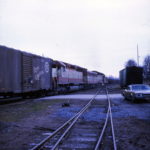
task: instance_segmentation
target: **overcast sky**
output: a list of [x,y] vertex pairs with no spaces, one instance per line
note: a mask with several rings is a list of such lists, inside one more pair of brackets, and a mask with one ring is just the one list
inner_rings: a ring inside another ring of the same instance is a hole
[[117,77],[119,70],[123,68],[126,61],[131,58],[136,60],[137,42],[139,47],[140,63],[142,65],[144,57],[150,53],[150,0],[0,0],[0,44],[22,50],[50,57],[50,58],[67,62],[73,64],[88,68],[90,70],[96,70],[104,73],[107,75],[112,75]]

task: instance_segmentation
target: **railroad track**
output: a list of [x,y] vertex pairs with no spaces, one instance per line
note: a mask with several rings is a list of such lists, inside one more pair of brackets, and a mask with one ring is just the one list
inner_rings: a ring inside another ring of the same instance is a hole
[[13,97],[9,98],[0,98],[0,105],[2,105],[16,102],[23,100],[23,98],[21,97]]
[[[58,149],[62,150],[71,149],[84,149],[89,150],[91,149],[98,150],[106,144],[108,144],[106,138],[104,134],[105,133],[108,122],[110,122],[111,130],[112,138],[112,146],[110,149],[118,150],[117,149],[114,130],[113,123],[110,100],[107,88],[105,88],[106,92],[106,95],[108,103],[106,110],[107,110],[106,116],[105,123],[97,122],[90,122],[86,121],[83,119],[81,119],[84,112],[85,116],[87,112],[87,111],[91,109],[93,105],[94,100],[101,90],[97,91],[96,93],[82,109],[66,122],[51,134],[45,138],[39,143],[34,146],[31,150],[37,150],[41,149],[42,150],[49,149],[53,150]],[[96,115],[100,115],[100,112],[99,114]],[[110,121],[109,120],[110,117]]]

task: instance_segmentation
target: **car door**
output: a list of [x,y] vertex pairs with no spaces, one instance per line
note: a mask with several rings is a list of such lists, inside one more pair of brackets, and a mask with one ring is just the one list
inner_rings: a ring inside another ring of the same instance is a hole
[[130,98],[130,94],[131,90],[129,85],[125,90],[125,96],[126,98]]

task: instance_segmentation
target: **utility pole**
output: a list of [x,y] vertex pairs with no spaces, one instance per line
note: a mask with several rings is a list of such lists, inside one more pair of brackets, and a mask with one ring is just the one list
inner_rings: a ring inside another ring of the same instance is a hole
[[139,58],[140,56],[139,55],[138,44],[137,45],[137,64],[139,67]]

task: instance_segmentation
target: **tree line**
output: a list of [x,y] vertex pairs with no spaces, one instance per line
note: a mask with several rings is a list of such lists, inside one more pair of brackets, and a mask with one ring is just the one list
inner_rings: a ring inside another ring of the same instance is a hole
[[[150,82],[150,55],[149,55],[147,56],[146,56],[143,62],[142,66],[139,67],[143,67],[143,77],[145,81]],[[125,63],[125,67],[127,67],[138,66],[138,65],[134,59],[130,59]],[[109,76],[108,79],[108,83],[114,84],[115,83],[119,83],[119,78],[113,77],[114,76]]]

